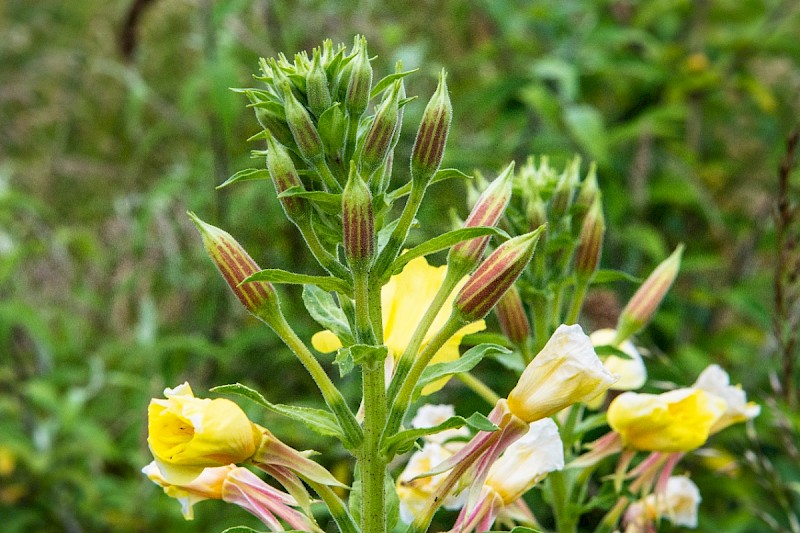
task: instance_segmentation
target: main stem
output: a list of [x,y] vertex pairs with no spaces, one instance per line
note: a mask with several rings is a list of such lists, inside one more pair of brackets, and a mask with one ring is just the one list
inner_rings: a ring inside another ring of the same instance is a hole
[[[362,377],[364,412],[364,437],[359,460],[362,487],[361,516],[362,531],[372,533],[384,533],[386,529],[386,509],[384,485],[385,469],[385,461],[380,448],[380,440],[386,417],[386,407],[384,361],[380,359],[371,359],[362,364]],[[358,341],[362,343],[375,344],[376,342],[370,317],[369,278],[367,272],[354,272],[354,286],[356,333]]]

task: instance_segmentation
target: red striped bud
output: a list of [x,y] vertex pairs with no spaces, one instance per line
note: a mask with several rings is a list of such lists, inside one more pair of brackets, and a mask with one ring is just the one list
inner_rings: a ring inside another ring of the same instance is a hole
[[318,132],[308,112],[302,104],[296,98],[287,84],[284,87],[284,102],[286,115],[286,119],[296,144],[303,158],[310,162],[318,161],[324,157],[324,150],[322,142]]
[[574,269],[579,279],[588,279],[597,270],[601,258],[605,229],[605,224],[600,196],[597,194],[583,221],[580,233],[578,246],[575,253]]
[[399,114],[399,97],[400,81],[394,83],[392,91],[380,106],[366,135],[360,159],[361,170],[368,176],[383,165],[392,147],[393,136],[398,124]]
[[518,291],[513,285],[500,300],[495,308],[501,330],[505,336],[515,344],[523,344],[530,336],[530,324]]
[[643,328],[652,318],[675,279],[679,271],[682,254],[684,247],[681,243],[672,254],[657,267],[637,290],[620,315],[617,326],[617,336],[612,344],[617,345]]
[[309,107],[315,116],[319,117],[324,111],[331,107],[332,102],[326,72],[322,65],[320,49],[316,48],[313,52],[313,61],[311,67],[306,76],[306,95]]
[[355,163],[351,162],[350,174],[342,196],[343,244],[348,263],[353,271],[366,272],[374,253],[375,240],[374,229],[374,220],[372,204],[372,199],[369,188],[357,171]]
[[[286,148],[270,135],[267,139],[268,146],[267,159],[267,167],[278,195],[293,187],[304,187],[298,175],[293,162]],[[304,199],[297,197],[283,197],[279,200],[288,218],[294,222],[308,217],[308,205]]]
[[345,97],[345,109],[350,116],[359,117],[365,112],[369,102],[373,74],[368,55],[366,39],[363,37],[356,39],[355,50],[355,55],[350,62],[350,75],[347,81],[347,87]]
[[[512,161],[503,171],[484,191],[478,199],[463,227],[489,226],[494,227],[502,216],[511,198],[514,164]],[[448,262],[470,271],[481,259],[490,239],[490,236],[483,236],[458,243],[452,247],[449,253]]]
[[229,234],[223,230],[202,221],[191,211],[189,215],[199,231],[204,245],[209,256],[235,295],[250,313],[268,323],[281,314],[278,297],[273,286],[268,282],[254,282],[241,284],[245,279],[261,270],[260,268],[239,243]]
[[437,88],[427,105],[424,112],[412,151],[411,162],[411,172],[413,180],[427,184],[437,171],[441,163],[452,117],[452,108],[448,93],[446,82],[446,72],[442,70]]
[[459,311],[464,319],[470,322],[481,319],[486,316],[519,277],[531,259],[533,255],[539,236],[544,229],[543,226],[532,232],[508,240],[495,250],[477,269],[467,281],[455,298],[453,306]]

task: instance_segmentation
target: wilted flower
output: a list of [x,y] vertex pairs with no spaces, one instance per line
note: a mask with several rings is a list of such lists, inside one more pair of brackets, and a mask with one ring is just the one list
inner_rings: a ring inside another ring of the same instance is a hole
[[156,463],[164,478],[173,484],[187,484],[197,477],[206,467],[216,467],[246,461],[254,455],[261,442],[263,429],[251,422],[239,406],[228,399],[203,399],[194,397],[188,382],[173,389],[167,388],[164,392],[166,399],[152,399],[148,408],[148,443]]
[[[426,309],[433,300],[446,275],[446,266],[435,267],[428,264],[423,256],[409,262],[399,274],[392,276],[387,284],[382,287],[381,295],[384,332],[384,344],[388,347],[387,372],[391,375],[395,358],[399,358],[404,353],[423,314],[420,310]],[[430,364],[448,362],[458,359],[461,340],[465,335],[485,329],[484,320],[478,320],[462,328],[443,345],[432,359]],[[324,331],[316,334],[312,337],[312,345],[319,351],[325,353],[336,350],[342,346],[340,341],[332,332]],[[421,347],[421,351],[433,336],[448,320],[453,295],[451,294],[434,320]],[[425,386],[422,394],[430,394],[440,389],[447,382],[448,377]]]
[[723,399],[726,403],[726,409],[722,416],[711,428],[711,433],[713,434],[733,424],[752,419],[760,414],[761,407],[754,402],[747,402],[746,392],[742,390],[740,385],[730,386],[730,376],[719,366],[715,364],[707,367],[700,375],[693,386]]
[[547,343],[523,372],[517,384],[508,396],[508,407],[512,413],[527,422],[532,422],[549,416],[574,403],[592,399],[609,388],[617,379],[606,369],[598,358],[589,339],[578,325],[560,325]]
[[625,446],[637,450],[665,452],[681,452],[690,451],[704,444],[709,436],[711,429],[725,412],[727,403],[717,396],[696,388],[684,388],[663,393],[658,395],[627,392],[614,399],[609,406],[607,414],[608,422],[612,429],[620,435]]
[[692,528],[696,528],[698,519],[698,506],[702,499],[696,485],[687,476],[671,476],[667,481],[665,490],[661,493],[650,494],[642,500],[634,503],[627,510],[625,516],[626,528],[624,533],[644,533],[651,530],[647,528],[660,518],[668,518],[674,525]]

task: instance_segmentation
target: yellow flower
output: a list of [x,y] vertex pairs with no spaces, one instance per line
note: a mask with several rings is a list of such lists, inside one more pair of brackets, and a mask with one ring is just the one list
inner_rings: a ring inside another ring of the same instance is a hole
[[187,520],[192,520],[194,516],[193,505],[207,499],[222,499],[223,485],[229,474],[237,467],[233,465],[209,468],[204,469],[193,481],[183,485],[176,485],[168,482],[161,472],[155,461],[142,468],[143,473],[152,481],[163,488],[164,492],[170,497],[177,499],[181,505],[183,517]]
[[550,416],[573,403],[585,401],[594,398],[606,390],[616,381],[616,377],[609,373],[598,358],[588,338],[578,325],[561,325],[554,333],[547,343],[523,372],[516,386],[508,395],[508,408],[516,416],[528,423]]
[[[419,322],[443,282],[446,272],[446,266],[435,267],[428,264],[423,256],[409,262],[399,274],[392,276],[389,282],[382,288],[381,297],[384,334],[384,344],[388,347],[390,356],[387,360],[387,371],[392,373],[394,360],[402,355],[408,345]],[[459,357],[459,345],[465,335],[485,329],[484,320],[478,320],[462,328],[445,343],[431,360],[431,364],[453,361]],[[454,296],[466,281],[466,277],[453,291],[432,323],[421,347],[423,349],[432,336],[444,325],[450,315]],[[334,351],[342,346],[340,341],[331,331],[322,331],[312,336],[312,345],[319,351],[325,353]],[[441,389],[449,378],[444,378],[425,387],[421,393],[428,395]]]
[[[426,442],[422,449],[412,454],[405,468],[398,477],[396,487],[399,503],[399,509],[401,520],[408,524],[412,523],[415,515],[423,511],[427,505],[430,498],[449,474],[445,472],[437,475],[415,478],[420,475],[430,471],[435,467],[451,457],[457,451],[456,444],[463,445],[463,443],[450,443],[454,446],[446,447],[434,442]],[[445,500],[443,506],[449,510],[454,510],[463,506],[467,491],[463,492],[456,496],[450,494]]]
[[188,382],[173,389],[165,389],[165,399],[152,399],[148,408],[148,443],[157,465],[164,478],[171,484],[188,484],[207,467],[215,467],[242,462],[253,456],[262,440],[262,429],[250,421],[238,405],[227,399],[205,399],[195,398]]
[[613,430],[620,434],[626,447],[638,450],[666,452],[683,452],[693,450],[705,443],[713,426],[726,411],[726,403],[723,399],[699,389],[691,388],[684,388],[656,395],[627,392],[617,397],[609,406],[607,414],[609,424]]

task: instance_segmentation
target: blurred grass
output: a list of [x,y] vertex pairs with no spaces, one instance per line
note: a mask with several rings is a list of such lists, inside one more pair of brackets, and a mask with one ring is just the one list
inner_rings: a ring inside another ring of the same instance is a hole
[[[5,531],[205,531],[248,522],[244,513],[215,502],[199,508],[195,524],[183,522],[176,503],[167,499],[137,471],[147,462],[145,410],[149,398],[187,378],[199,392],[221,383],[240,381],[264,388],[271,400],[316,403],[311,384],[276,338],[237,308],[206,258],[184,213],[189,208],[235,235],[261,264],[317,273],[267,185],[250,183],[219,192],[213,188],[235,171],[253,165],[245,139],[258,129],[241,98],[226,88],[248,85],[258,57],[309,49],[326,37],[349,43],[354,33],[365,33],[384,73],[399,59],[421,72],[409,78],[408,93],[428,97],[440,67],[446,67],[456,116],[444,165],[491,174],[509,160],[548,153],[558,166],[576,154],[597,162],[609,223],[604,265],[643,274],[681,240],[688,245],[682,274],[655,323],[640,341],[652,351],[648,364],[655,379],[688,383],[710,362],[721,363],[765,409],[753,427],[723,434],[714,445],[736,457],[740,474],[734,479],[702,464],[690,465],[703,490],[701,531],[784,531],[798,512],[798,413],[773,390],[780,368],[771,327],[776,241],[772,220],[778,164],[800,111],[800,6],[790,1],[508,1],[379,2],[155,0],[145,3],[135,27],[124,27],[135,2],[8,1],[0,5],[0,316],[0,513]],[[266,425],[280,424],[280,435],[292,445],[321,449],[330,464],[343,456],[326,441],[310,439],[300,428],[245,407]],[[314,331],[295,290],[283,291],[284,307],[305,338]],[[407,155],[423,104],[409,105],[399,153]],[[448,223],[447,210],[429,202],[420,217],[436,230]],[[634,287],[621,284],[611,287],[623,303]],[[123,35],[133,44],[129,59],[120,52]],[[462,194],[457,184],[442,185],[448,196]],[[357,395],[358,383],[347,382],[350,397]],[[797,202],[797,171],[790,191]]]

